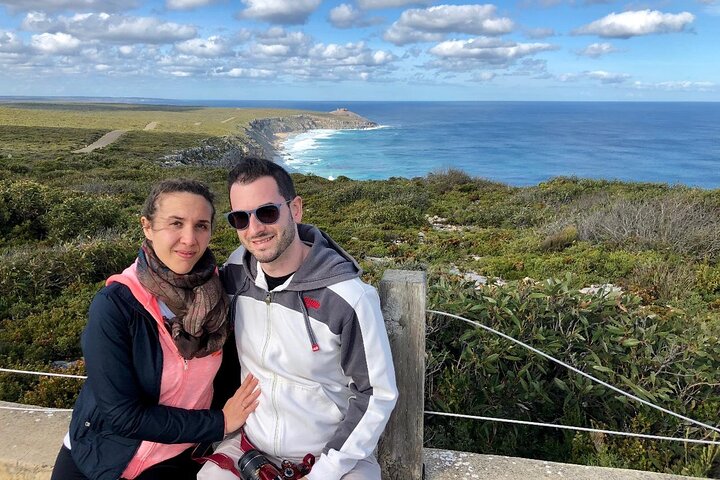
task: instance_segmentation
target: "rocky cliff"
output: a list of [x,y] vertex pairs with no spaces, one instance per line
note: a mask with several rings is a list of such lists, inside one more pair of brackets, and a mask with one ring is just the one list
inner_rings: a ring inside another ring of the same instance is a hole
[[240,135],[206,139],[200,146],[180,151],[164,156],[161,160],[165,166],[192,165],[230,167],[240,158],[247,156],[255,156],[271,159],[275,159],[279,141],[291,134],[295,134],[317,129],[359,129],[376,127],[377,124],[346,109],[340,109],[327,113],[304,113],[292,116],[252,120]]

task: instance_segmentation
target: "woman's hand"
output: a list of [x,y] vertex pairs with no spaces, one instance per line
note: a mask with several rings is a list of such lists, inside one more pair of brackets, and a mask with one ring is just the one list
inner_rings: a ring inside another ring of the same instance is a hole
[[226,403],[222,410],[225,418],[225,434],[231,433],[243,426],[249,415],[259,405],[258,398],[261,392],[257,387],[258,381],[251,373],[246,378],[236,392]]

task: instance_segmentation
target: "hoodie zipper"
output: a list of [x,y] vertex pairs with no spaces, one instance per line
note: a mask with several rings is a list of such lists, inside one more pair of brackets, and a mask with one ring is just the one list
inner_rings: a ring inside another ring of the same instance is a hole
[[277,375],[271,369],[267,368],[267,363],[266,358],[269,345],[272,335],[271,311],[272,307],[272,292],[267,292],[265,300],[266,306],[266,334],[262,352],[262,362],[265,369],[273,373],[271,375],[272,380],[271,387],[271,401],[273,408],[275,427],[275,432],[273,444],[274,450],[273,455],[278,456],[280,449],[279,441],[280,437],[280,432],[279,409],[277,403],[277,392],[278,380]]

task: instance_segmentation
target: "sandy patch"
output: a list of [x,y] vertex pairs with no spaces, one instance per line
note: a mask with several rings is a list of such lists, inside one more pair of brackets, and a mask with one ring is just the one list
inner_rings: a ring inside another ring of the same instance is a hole
[[127,131],[121,130],[114,130],[109,132],[104,135],[99,139],[93,143],[81,149],[73,151],[73,153],[87,153],[105,147],[110,144],[118,140]]
[[203,123],[201,122],[195,122],[194,125],[197,126],[201,125]]
[[231,117],[225,120],[221,121],[222,124],[223,122],[223,124],[231,121],[235,119],[236,117],[232,116],[234,117]]
[[157,127],[158,123],[159,122],[154,121],[149,123],[144,127],[144,129],[142,130],[146,131],[153,130]]

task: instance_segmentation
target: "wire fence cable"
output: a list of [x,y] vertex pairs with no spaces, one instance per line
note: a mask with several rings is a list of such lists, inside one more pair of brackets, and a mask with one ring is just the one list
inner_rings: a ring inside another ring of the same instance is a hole
[[[657,410],[698,426],[720,433],[720,428],[708,424],[688,417],[659,406],[590,375],[523,342],[483,324],[454,314],[428,309],[427,312],[438,315],[445,316],[462,321],[490,332],[525,348],[553,362],[625,396]],[[559,428],[568,428],[568,426],[550,425],[546,426],[553,426]],[[494,419],[498,421],[503,421],[506,419]],[[440,412],[432,412],[432,414],[440,414]],[[720,444],[720,442],[713,442],[713,444]],[[446,415],[458,415],[456,414],[443,414]],[[579,429],[582,427],[572,427]],[[628,435],[623,432],[622,435]]]

